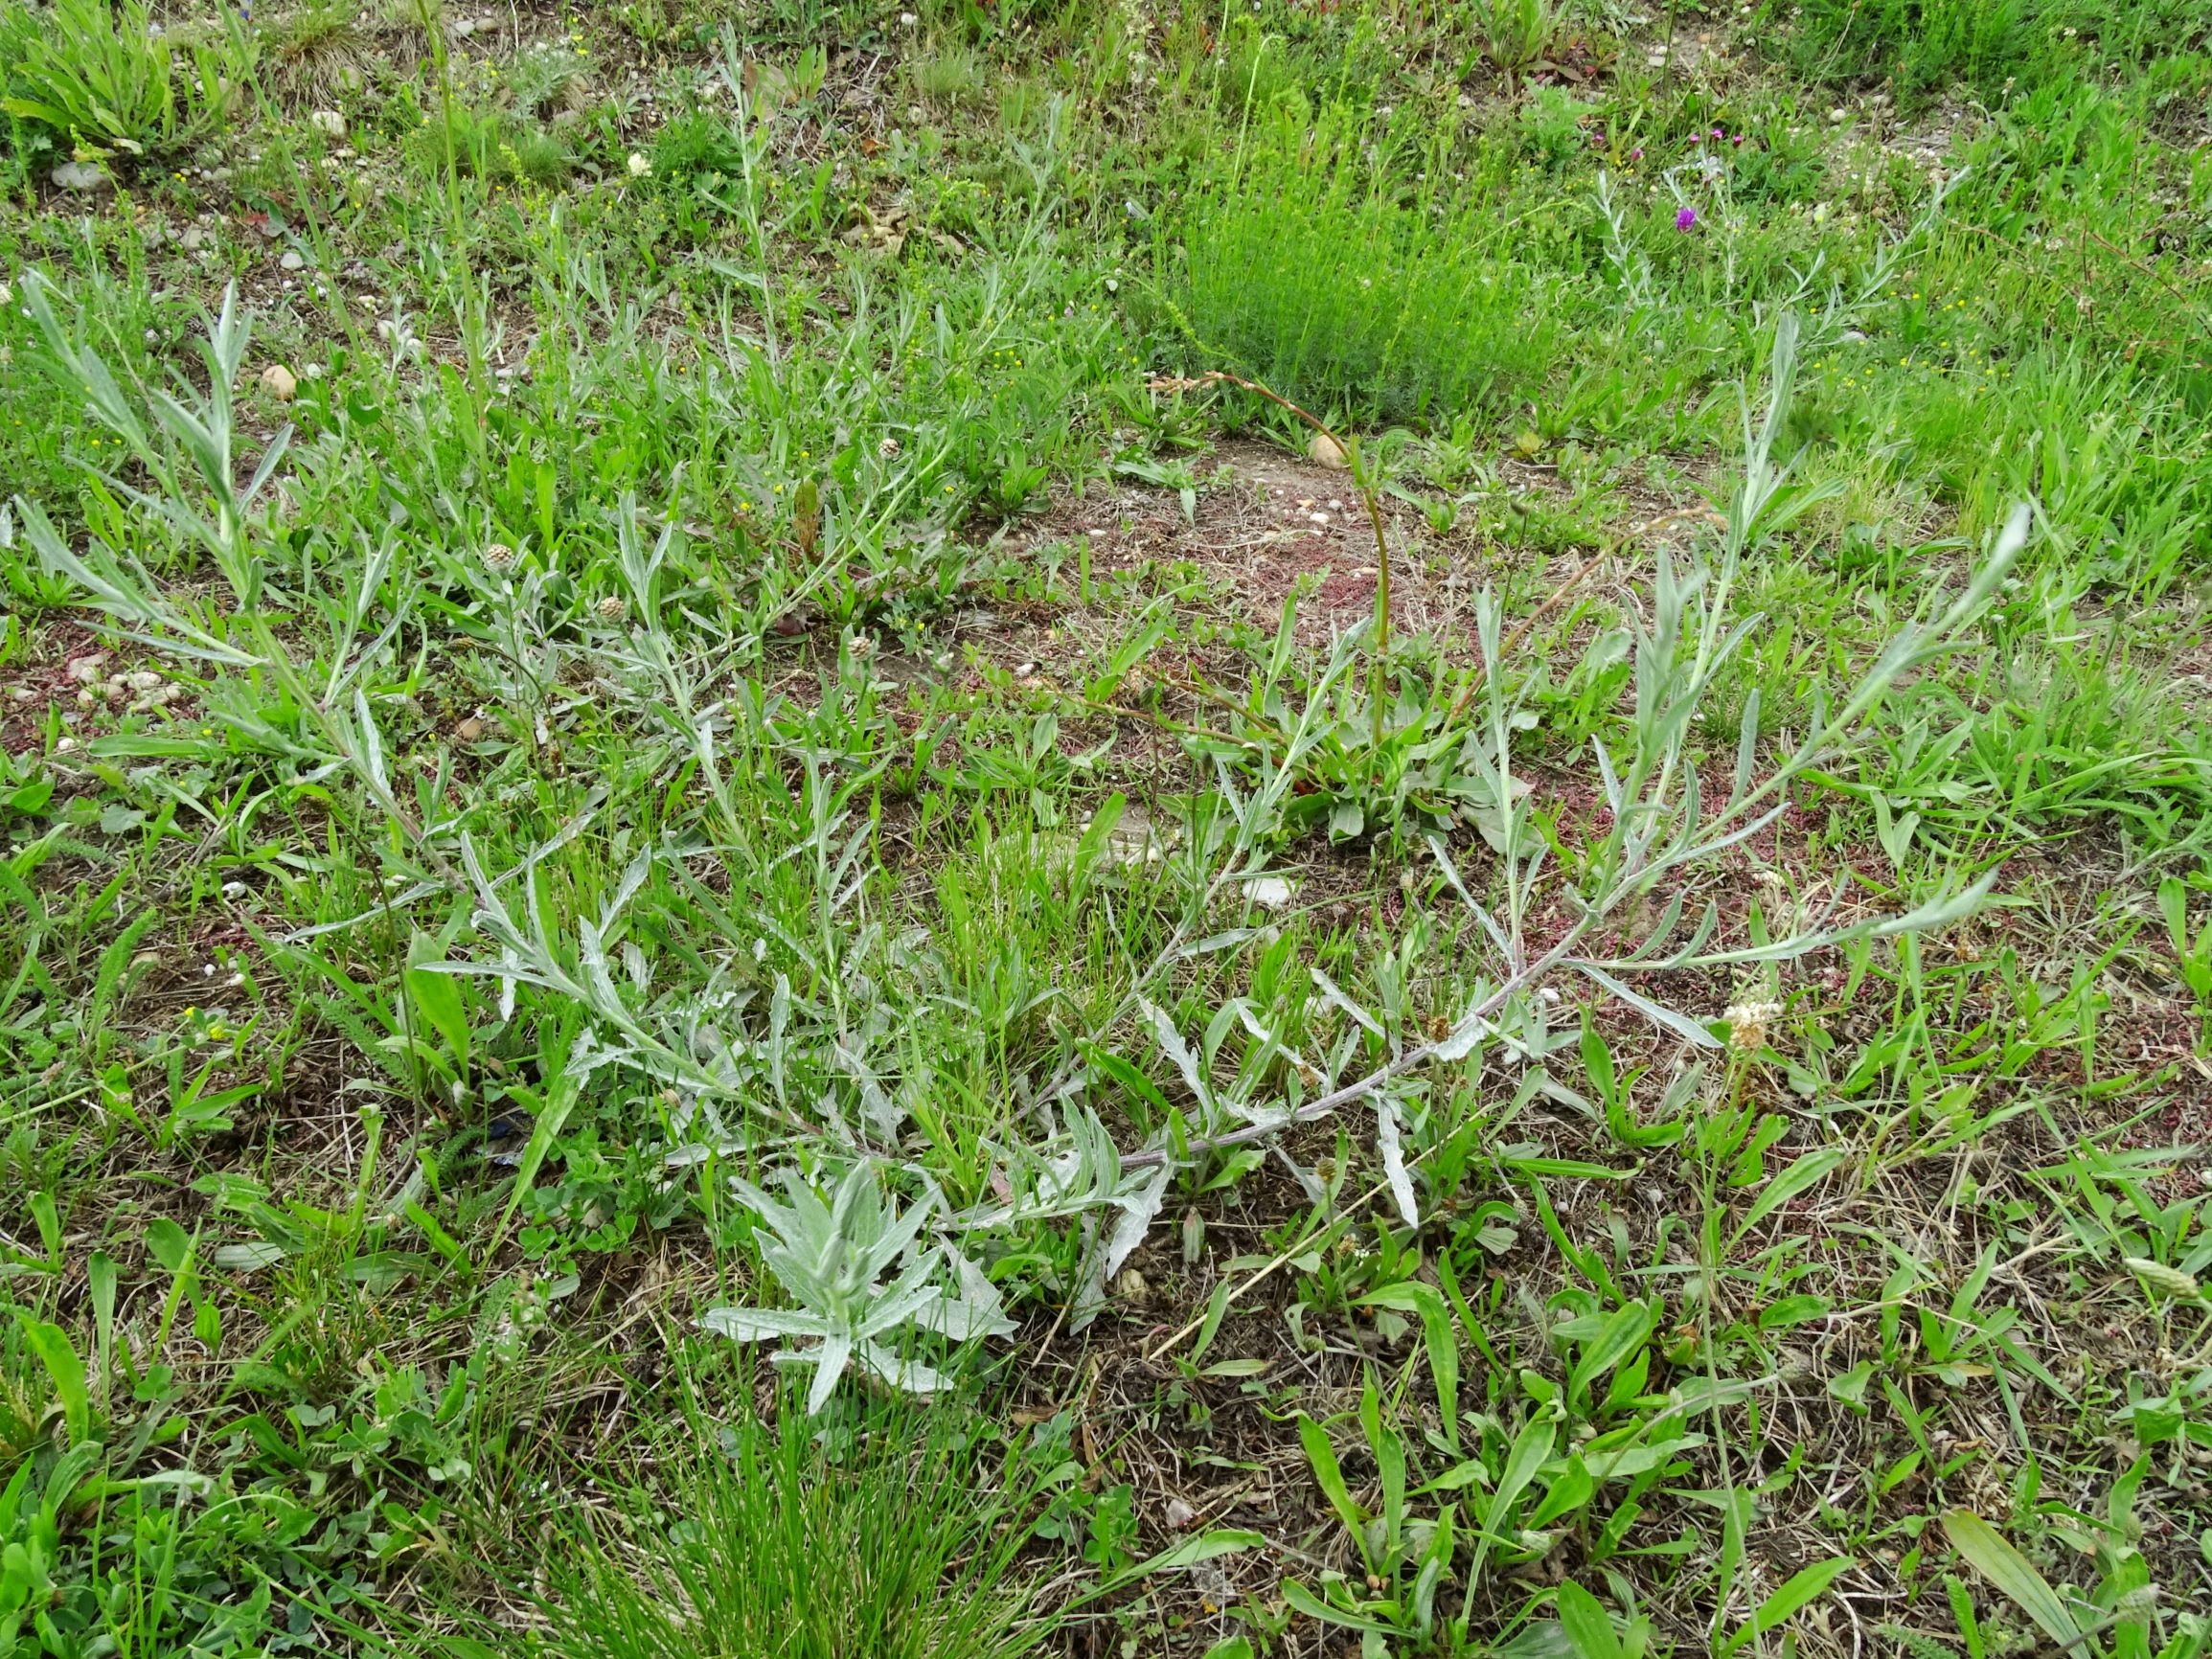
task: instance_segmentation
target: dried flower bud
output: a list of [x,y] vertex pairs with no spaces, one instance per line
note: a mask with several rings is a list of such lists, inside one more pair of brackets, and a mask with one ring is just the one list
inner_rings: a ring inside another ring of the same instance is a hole
[[620,622],[625,617],[627,610],[626,602],[619,597],[610,595],[599,601],[595,608],[595,613],[602,621],[611,624]]
[[481,555],[482,562],[493,572],[503,573],[513,567],[517,557],[513,549],[503,543],[493,542],[484,548]]
[[885,437],[879,442],[878,448],[879,454],[886,459],[897,456],[901,451],[901,444],[895,438]]

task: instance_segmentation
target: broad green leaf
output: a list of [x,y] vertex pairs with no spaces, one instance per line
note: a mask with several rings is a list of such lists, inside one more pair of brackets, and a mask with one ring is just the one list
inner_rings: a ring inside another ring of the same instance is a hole
[[1571,1580],[1562,1581],[1555,1595],[1555,1609],[1575,1659],[1624,1659],[1624,1648],[1604,1607],[1590,1592]]
[[1201,1359],[1215,1338],[1225,1312],[1232,1290],[1233,1280],[1225,1275],[1217,1284],[1209,1300],[1204,1317],[1190,1354],[1191,1362],[1196,1363]]
[[1874,1371],[1873,1361],[1861,1360],[1848,1371],[1832,1376],[1826,1381],[1827,1393],[1851,1407],[1863,1410],[1865,1395]]
[[1422,1320],[1425,1345],[1448,1444],[1456,1455],[1460,1446],[1457,1405],[1459,1369],[1457,1346],[1449,1309],[1440,1290],[1421,1281],[1407,1281],[1380,1289],[1363,1299],[1360,1306],[1384,1307],[1415,1314]]
[[1543,1500],[1529,1516],[1526,1525],[1532,1529],[1543,1530],[1555,1520],[1580,1509],[1589,1501],[1596,1489],[1596,1480],[1582,1456],[1575,1455],[1568,1458],[1563,1468],[1553,1478]]
[[531,1137],[519,1158],[510,1196],[493,1232],[491,1245],[484,1252],[484,1260],[492,1260],[524,1193],[530,1191],[537,1173],[582,1094],[576,1078],[564,1072],[553,1080],[545,1104],[537,1113]]
[[88,1289],[94,1310],[96,1342],[95,1356],[96,1370],[104,1390],[111,1356],[114,1351],[113,1337],[118,1283],[117,1263],[103,1251],[94,1251],[88,1264]]
[[1758,1325],[1763,1331],[1784,1329],[1821,1317],[1830,1311],[1832,1305],[1827,1297],[1810,1293],[1802,1293],[1781,1298],[1759,1314]]
[[1338,1518],[1355,1538],[1364,1541],[1364,1526],[1368,1517],[1365,1511],[1353,1500],[1325,1430],[1311,1417],[1299,1414],[1298,1430],[1316,1481]]
[[2169,939],[2177,955],[2189,955],[2189,940],[2186,917],[2186,885],[2179,876],[2168,875],[2161,880],[2157,892],[2157,900],[2168,928]]
[[1612,1314],[1596,1337],[1585,1349],[1569,1378],[1569,1398],[1580,1398],[1586,1389],[1645,1343],[1651,1331],[1653,1316],[1650,1306],[1632,1301]]
[[1583,1060],[1595,1091],[1601,1100],[1609,1099],[1616,1090],[1616,1075],[1610,1052],[1589,1011],[1585,1007],[1580,1044]]
[[73,1446],[90,1441],[90,1398],[84,1366],[68,1332],[58,1326],[18,1313],[26,1341],[46,1369],[63,1411],[64,1421]]
[[1221,1557],[1265,1546],[1266,1540],[1262,1534],[1246,1530],[1231,1529],[1215,1529],[1184,1539],[1168,1549],[1134,1564],[1112,1580],[1115,1585],[1123,1585],[1156,1572],[1184,1568]]
[[425,965],[439,954],[434,942],[418,933],[411,943],[405,979],[407,995],[413,1007],[440,1036],[462,1073],[466,1074],[470,1056],[470,1032],[463,991],[455,975],[434,971]]
[[1476,1542],[1476,1569],[1489,1544],[1503,1539],[1502,1528],[1513,1505],[1539,1471],[1551,1452],[1554,1425],[1545,1418],[1532,1416],[1514,1442],[1504,1469],[1485,1510],[1481,1534]]
[[1779,1208],[1811,1188],[1843,1163],[1850,1155],[1849,1148],[1832,1147],[1807,1153],[1796,1160],[1765,1187],[1736,1230],[1736,1236],[1740,1238]]
[[2065,1648],[2080,1644],[2083,1633],[2066,1603],[2027,1559],[1980,1515],[1966,1510],[1951,1510],[1941,1516],[1945,1532],[1961,1556],[2035,1622],[2055,1642]]
[[39,1191],[29,1199],[29,1207],[38,1229],[48,1266],[57,1272],[62,1264],[63,1232],[53,1193]]
[[1291,1609],[1308,1617],[1338,1627],[1388,1635],[1402,1634],[1393,1625],[1355,1614],[1329,1604],[1296,1579],[1285,1579],[1281,1586],[1284,1601]]
[[1726,1641],[1722,1648],[1723,1658],[1758,1636],[1771,1630],[1824,1593],[1837,1575],[1857,1564],[1852,1557],[1838,1557],[1809,1566],[1792,1577],[1763,1602],[1750,1619]]

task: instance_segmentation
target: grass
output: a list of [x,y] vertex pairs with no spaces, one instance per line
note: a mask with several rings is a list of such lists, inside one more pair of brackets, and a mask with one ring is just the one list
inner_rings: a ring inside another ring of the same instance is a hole
[[[1545,277],[1513,260],[1514,221],[1442,185],[1454,145],[1451,133],[1423,138],[1427,152],[1370,162],[1368,150],[1408,142],[1367,129],[1339,108],[1319,122],[1280,104],[1261,114],[1243,146],[1204,182],[1184,224],[1164,232],[1155,265],[1169,283],[1173,314],[1194,363],[1233,362],[1288,396],[1352,411],[1368,422],[1419,421],[1508,410],[1554,366],[1558,342],[1527,319],[1545,310]],[[1407,172],[1439,183],[1402,199],[1399,180]]]
[[201,20],[22,7],[0,15],[0,1654],[2199,1654],[2212,1593],[2212,1249],[2200,1148],[2212,1129],[2212,745],[2206,727],[2208,13],[2179,0],[1652,11],[1593,6],[859,9],[662,0],[563,18],[303,4]]
[[1040,1469],[990,1469],[978,1444],[944,1422],[902,1423],[897,1408],[847,1424],[818,1446],[794,1398],[780,1424],[694,1425],[701,1443],[674,1450],[668,1479],[685,1501],[673,1513],[644,1487],[608,1539],[587,1531],[557,1530],[549,1539],[546,1579],[554,1613],[544,1651],[558,1654],[645,1656],[792,1654],[955,1655],[974,1659],[1023,1651],[1035,1645],[1016,1562],[1022,1518]]

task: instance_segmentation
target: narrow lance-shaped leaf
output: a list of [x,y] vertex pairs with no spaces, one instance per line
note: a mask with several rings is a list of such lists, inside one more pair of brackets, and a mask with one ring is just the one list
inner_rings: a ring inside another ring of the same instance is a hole
[[1942,1516],[1945,1533],[1960,1555],[2035,1622],[2052,1641],[2070,1650],[2081,1642],[2083,1633],[2066,1603],[2026,1558],[1985,1520],[1971,1511],[1951,1510]]

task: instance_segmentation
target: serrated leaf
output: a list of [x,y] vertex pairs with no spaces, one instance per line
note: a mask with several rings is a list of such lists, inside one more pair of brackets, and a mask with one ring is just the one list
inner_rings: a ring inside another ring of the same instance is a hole
[[1176,1068],[1194,1098],[1203,1105],[1211,1105],[1212,1092],[1196,1057],[1168,1014],[1149,1000],[1140,995],[1136,1004],[1151,1026],[1157,1045],[1163,1054]]

